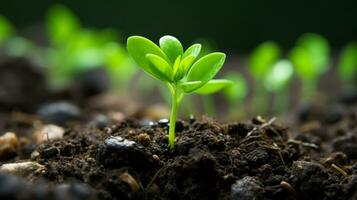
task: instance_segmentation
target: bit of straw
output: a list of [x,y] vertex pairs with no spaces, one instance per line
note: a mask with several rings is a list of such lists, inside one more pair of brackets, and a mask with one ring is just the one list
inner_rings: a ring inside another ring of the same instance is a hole
[[338,166],[334,164],[331,164],[331,167],[338,171],[340,173],[344,176],[347,176],[348,175],[346,171],[345,171],[341,168]]

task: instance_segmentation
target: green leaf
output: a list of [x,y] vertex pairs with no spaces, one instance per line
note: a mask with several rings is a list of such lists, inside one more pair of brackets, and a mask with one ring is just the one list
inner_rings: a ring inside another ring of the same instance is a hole
[[350,81],[356,79],[357,69],[357,42],[350,42],[341,52],[338,64],[338,74],[341,80],[346,81]]
[[156,71],[146,57],[147,54],[153,54],[158,56],[162,58],[167,62],[170,62],[164,53],[156,44],[149,40],[143,37],[139,36],[132,36],[128,38],[127,43],[127,48],[129,53],[136,63],[147,73],[156,77],[155,74],[157,73]]
[[264,85],[267,90],[274,92],[278,92],[283,90],[286,89],[293,76],[293,68],[292,63],[288,60],[280,60],[274,65],[272,69],[270,69],[266,76],[264,80]]
[[223,65],[225,60],[225,55],[224,53],[216,52],[217,53],[212,53],[205,56],[201,58],[196,62],[193,65],[188,73],[186,82],[199,81],[201,81],[201,85],[198,85],[196,89],[197,89],[202,86],[210,80],[216,75]]
[[165,81],[169,81],[170,83],[173,79],[173,76],[174,74],[172,69],[170,65],[162,58],[156,55],[152,54],[147,54],[146,57],[149,61],[151,64],[151,69],[152,75],[160,80]]
[[276,43],[268,41],[261,44],[256,48],[253,51],[249,59],[249,69],[251,73],[255,80],[258,80],[263,78],[269,69],[279,58],[281,54],[281,51],[279,47]]
[[179,88],[180,86],[181,88],[185,93],[189,93],[193,92],[193,91],[198,89],[202,84],[202,82],[200,81],[193,81],[189,82],[184,82],[179,84]]
[[308,33],[304,34],[299,38],[296,45],[306,49],[313,59],[312,61],[314,66],[319,74],[323,74],[324,73],[328,70],[329,66],[329,55],[330,51],[328,42],[325,38],[320,35],[313,33]]
[[55,5],[50,8],[47,13],[47,17],[46,22],[47,29],[51,42],[57,45],[62,45],[66,44],[71,37],[80,29],[80,25],[79,21],[75,15],[66,7],[62,5]]
[[248,92],[248,90],[247,83],[242,75],[238,73],[232,72],[225,76],[225,79],[229,80],[234,83],[231,86],[224,88],[223,93],[224,97],[230,102],[235,104],[236,103],[243,100],[246,96]]
[[297,46],[290,52],[289,57],[292,63],[293,63],[294,69],[301,80],[313,80],[317,78],[319,74],[318,75],[317,69],[318,68],[314,67],[313,58],[306,49],[306,48],[299,47]]
[[184,70],[181,66],[181,56],[178,56],[175,62],[174,63],[173,67],[174,71],[175,81],[177,81],[181,80],[184,77],[185,73],[184,75]]
[[172,63],[174,63],[176,60],[178,56],[182,56],[183,52],[183,48],[179,40],[176,38],[172,36],[167,35],[160,38],[159,43],[160,43],[160,47],[162,50],[167,56],[171,62]]
[[209,81],[204,85],[200,88],[194,91],[194,93],[200,94],[202,95],[206,95],[210,94],[215,93],[225,88],[229,87],[233,85],[233,82],[229,81],[230,80],[220,79],[214,79],[216,80],[211,80]]
[[9,21],[9,20],[5,18],[6,17],[0,15],[0,43],[1,43],[7,39],[14,34],[15,30],[14,32],[14,27],[12,25]]
[[197,57],[199,54],[201,50],[201,44],[194,44],[188,48],[184,53],[183,55],[183,59],[184,59],[189,56],[193,56],[194,58],[198,58]]
[[187,74],[191,67],[193,63],[196,58],[194,56],[190,55],[191,56],[188,56],[182,60],[180,64],[180,67],[183,71],[185,76]]

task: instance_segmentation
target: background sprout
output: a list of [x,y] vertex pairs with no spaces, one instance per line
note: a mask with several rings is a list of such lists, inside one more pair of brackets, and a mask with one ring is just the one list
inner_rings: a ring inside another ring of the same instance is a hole
[[293,68],[292,63],[288,60],[284,59],[279,61],[268,71],[264,80],[264,85],[267,90],[274,93],[275,95],[274,104],[273,106],[274,112],[280,113],[287,110],[289,102],[289,85],[292,79],[293,75]]
[[0,44],[7,40],[10,37],[14,35],[15,31],[14,27],[13,26],[8,19],[1,15],[0,16]]
[[263,87],[262,82],[264,80],[265,76],[273,65],[277,62],[281,55],[281,50],[279,46],[273,42],[269,41],[261,44],[256,48],[253,51],[249,59],[249,70],[253,78],[253,84],[254,90],[253,92],[254,94],[252,103],[257,110],[263,113],[266,113],[267,103],[266,96],[267,94]]
[[349,42],[343,49],[339,57],[338,66],[338,74],[341,81],[343,82],[344,90],[348,91],[356,88],[355,83],[356,85],[357,67],[357,42]]
[[133,36],[128,38],[127,43],[128,52],[141,68],[148,74],[165,83],[171,94],[171,98],[172,102],[171,107],[171,112],[169,128],[169,147],[172,151],[174,147],[176,118],[179,106],[181,104],[183,97],[187,94],[193,93],[208,94],[213,93],[225,86],[229,85],[231,83],[226,80],[211,80],[216,75],[223,65],[225,60],[225,54],[223,53],[217,52],[206,55],[197,60],[196,61],[201,49],[201,44],[194,44],[184,51],[184,50],[180,42],[175,37],[169,36],[163,36],[160,40],[160,47],[151,41],[141,36]]
[[243,106],[243,101],[246,96],[247,96],[248,90],[247,82],[241,74],[236,72],[231,72],[224,76],[224,78],[231,81],[232,83],[231,85],[223,89],[223,94],[225,98],[229,103],[230,113],[229,112],[230,118],[239,118],[243,116],[245,112],[245,110]]
[[53,45],[57,45],[61,46],[65,44],[70,40],[74,38],[71,37],[76,34],[80,28],[80,23],[77,17],[66,7],[62,5],[55,5],[51,7],[50,7],[47,13],[46,21],[46,25],[49,38],[49,39],[52,44]]
[[319,76],[326,72],[329,67],[329,47],[327,41],[321,36],[314,34],[305,34],[298,40],[297,44],[290,53],[289,57],[292,62],[296,72],[298,76],[302,82],[302,100],[306,102],[307,101],[311,101],[314,99]]

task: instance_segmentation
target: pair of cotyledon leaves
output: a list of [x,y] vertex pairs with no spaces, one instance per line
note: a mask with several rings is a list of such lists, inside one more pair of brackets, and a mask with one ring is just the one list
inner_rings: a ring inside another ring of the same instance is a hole
[[189,93],[193,92],[201,94],[211,94],[230,85],[230,81],[222,79],[211,80],[216,75],[223,65],[225,60],[225,54],[219,52],[211,53],[202,57],[196,61],[201,49],[201,44],[194,44],[185,51],[177,38],[170,36],[164,36],[159,40],[160,47],[151,41],[141,36],[132,36],[128,38],[127,45],[128,52],[141,68],[150,75],[160,80],[180,87],[185,93]]

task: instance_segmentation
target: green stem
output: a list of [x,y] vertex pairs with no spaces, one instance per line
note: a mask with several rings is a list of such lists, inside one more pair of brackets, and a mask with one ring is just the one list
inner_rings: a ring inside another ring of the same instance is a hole
[[214,100],[212,96],[211,95],[207,95],[202,97],[203,105],[205,113],[209,116],[214,116],[215,112],[214,104]]
[[314,79],[310,79],[312,80],[307,80],[303,82],[302,89],[302,103],[310,103],[314,101],[316,93],[317,85],[317,81]]
[[180,94],[178,90],[175,87],[173,90],[169,89],[172,91],[172,105],[170,117],[169,132],[169,149],[172,150],[173,150],[175,141],[175,132],[176,120],[178,109],[179,106],[183,97],[183,94]]

